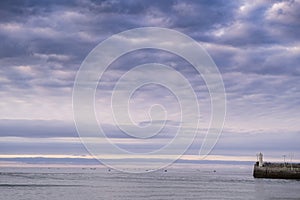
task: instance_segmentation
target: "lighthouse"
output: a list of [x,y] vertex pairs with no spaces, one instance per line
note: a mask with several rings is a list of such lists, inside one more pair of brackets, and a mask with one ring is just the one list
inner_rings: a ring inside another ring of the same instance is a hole
[[263,167],[263,154],[260,152],[258,156],[259,160],[259,167]]

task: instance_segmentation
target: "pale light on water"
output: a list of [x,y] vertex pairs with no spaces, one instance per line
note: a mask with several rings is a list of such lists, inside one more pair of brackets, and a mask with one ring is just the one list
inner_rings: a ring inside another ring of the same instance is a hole
[[142,174],[130,174],[104,168],[99,169],[87,168],[75,168],[71,169],[61,168],[2,168],[0,176],[0,199],[6,200],[8,199],[12,200],[27,199],[33,200],[58,199],[70,200],[77,199],[87,199],[91,200],[96,199],[167,199],[300,199],[300,181],[288,180],[254,179],[252,176],[252,170],[251,166],[244,167],[234,166],[225,168],[219,167],[213,169],[208,167],[195,169],[193,168],[168,168],[167,171],[163,170]]

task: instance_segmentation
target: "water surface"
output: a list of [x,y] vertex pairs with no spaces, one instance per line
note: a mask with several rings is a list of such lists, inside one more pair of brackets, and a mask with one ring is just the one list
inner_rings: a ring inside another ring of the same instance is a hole
[[0,200],[17,200],[24,199],[33,200],[62,199],[66,200],[83,199],[89,200],[98,199],[126,199],[130,200],[141,199],[239,199],[287,199],[300,200],[300,181],[290,180],[254,179],[252,176],[252,166],[247,167],[234,166],[224,168],[220,167],[212,168],[186,168],[182,167],[178,168],[168,168],[167,172],[161,170],[154,172],[142,174],[132,174],[120,172],[113,170],[110,171],[106,168],[46,168],[0,168]]

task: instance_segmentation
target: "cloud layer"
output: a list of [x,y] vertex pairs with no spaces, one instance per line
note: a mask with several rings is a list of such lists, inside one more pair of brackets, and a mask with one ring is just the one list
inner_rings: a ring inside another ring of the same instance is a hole
[[[133,28],[154,26],[174,29],[188,35],[203,45],[217,65],[223,78],[227,96],[227,115],[224,132],[216,149],[217,154],[239,152],[246,156],[260,150],[270,152],[291,151],[300,153],[298,146],[300,126],[300,65],[300,28],[299,15],[300,3],[296,1],[268,1],[262,0],[248,1],[86,1],[0,1],[0,93],[1,97],[0,132],[1,143],[0,154],[30,154],[41,151],[44,153],[87,154],[80,143],[70,144],[66,138],[77,138],[77,133],[73,123],[72,100],[72,89],[76,74],[83,60],[96,45],[111,35]],[[191,153],[196,154],[194,147],[200,146],[210,118],[210,97],[204,82],[191,66],[185,60],[167,52],[147,49],[129,53],[121,57],[112,64],[99,85],[96,94],[96,109],[112,138],[124,139],[122,132],[115,127],[109,113],[110,93],[117,80],[132,67],[145,63],[154,62],[165,64],[174,68],[188,79],[195,90],[200,103],[202,131],[195,145],[191,149]],[[170,107],[168,126],[165,131],[171,137],[178,122],[177,102],[171,94],[160,88],[148,86],[135,93],[132,112],[136,118],[136,122],[142,125],[148,123],[147,112],[149,104],[160,102]],[[40,139],[47,142],[47,138],[60,138],[68,145],[68,150],[53,151],[62,143],[54,143],[44,148],[31,139]],[[8,138],[24,138],[28,140],[27,146]],[[137,144],[136,148],[143,148]]]

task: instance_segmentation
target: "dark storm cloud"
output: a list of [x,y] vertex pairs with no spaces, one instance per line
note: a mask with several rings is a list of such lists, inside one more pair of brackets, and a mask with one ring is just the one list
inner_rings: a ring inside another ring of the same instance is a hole
[[[132,28],[144,26],[160,26],[181,29],[189,28],[198,31],[198,35],[203,33],[216,25],[226,24],[232,16],[232,9],[235,5],[222,1],[197,3],[193,1],[180,2],[174,1],[145,1],[141,2],[135,1],[76,1],[68,3],[63,3],[59,1],[39,2],[26,1],[14,2],[6,1],[1,4],[2,15],[7,16],[2,18],[2,29],[1,34],[11,40],[7,43],[13,42],[10,46],[12,53],[10,54],[7,50],[2,56],[12,55],[16,56],[13,52],[18,49],[26,55],[33,53],[39,53],[70,54],[79,56],[82,60],[87,51],[109,34],[115,33]],[[200,32],[198,27],[203,27]],[[8,43],[7,45],[2,47],[8,47]],[[187,32],[191,30],[187,29]]]
[[[77,70],[81,62],[91,49],[102,40],[112,34],[132,28],[144,26],[157,26],[173,28],[183,32],[202,42],[207,42],[239,47],[232,53],[232,58],[228,60],[227,51],[215,56],[224,62],[218,62],[220,67],[227,66],[234,66],[245,72],[264,73],[299,73],[293,66],[286,70],[282,69],[294,64],[299,61],[299,54],[290,55],[288,50],[285,54],[279,54],[269,49],[263,49],[254,51],[238,48],[246,45],[257,46],[275,44],[280,44],[284,41],[289,40],[294,42],[296,38],[286,37],[288,33],[296,33],[299,26],[289,26],[282,18],[273,7],[275,3],[265,2],[260,4],[256,3],[219,1],[145,1],[141,2],[135,1],[76,1],[72,2],[48,1],[44,2],[26,1],[18,1],[13,3],[9,1],[3,1],[1,8],[3,17],[1,25],[0,34],[4,41],[1,45],[0,56],[6,59],[12,57],[18,58],[25,57],[38,61],[37,54],[44,55],[44,62],[42,68],[51,68],[54,64],[65,70]],[[290,2],[285,8],[277,8],[283,12],[284,19],[297,25],[297,13],[293,11],[299,4]],[[55,59],[50,55],[65,56],[70,58],[63,60]],[[239,9],[245,3],[246,15]],[[290,60],[282,68],[283,64],[275,61]],[[285,31],[289,27],[296,27],[291,31]],[[26,64],[26,60],[22,59],[22,65]],[[266,60],[270,56],[274,61]],[[225,32],[218,36],[218,31]],[[245,68],[250,64],[255,66]],[[210,53],[214,56],[214,52]]]

